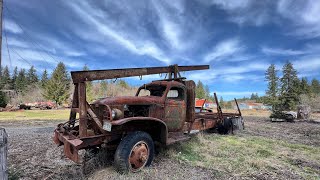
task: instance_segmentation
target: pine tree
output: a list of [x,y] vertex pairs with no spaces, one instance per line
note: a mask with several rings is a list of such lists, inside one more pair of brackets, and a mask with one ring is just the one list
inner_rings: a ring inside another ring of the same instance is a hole
[[27,80],[29,85],[35,85],[36,82],[37,84],[38,80],[39,82],[38,77],[36,73],[36,68],[35,70],[34,66],[30,66],[32,67],[28,70],[27,76]]
[[196,97],[200,99],[204,99],[206,96],[206,94],[203,83],[199,80],[196,86]]
[[221,108],[224,108],[225,107],[225,103],[222,96],[220,96],[219,104]]
[[99,97],[106,97],[107,95],[107,88],[108,82],[105,80],[104,80],[100,82],[99,95]]
[[305,94],[309,96],[311,93],[311,89],[308,83],[308,81],[306,77],[303,77],[301,80],[300,86],[301,94]]
[[[92,102],[95,98],[94,97],[93,89],[93,85],[91,81],[87,81],[89,82],[86,82],[86,97],[88,102]],[[90,70],[88,66],[86,65],[83,67],[83,71],[88,71]]]
[[65,65],[61,62],[59,62],[57,66],[53,72],[50,79],[47,84],[45,88],[44,94],[44,97],[55,102],[60,105],[66,101],[69,96],[70,82],[70,81]]
[[2,72],[0,80],[0,89],[10,89],[10,83],[11,81],[10,74],[8,66],[5,66],[1,72]]
[[41,77],[40,84],[42,88],[45,88],[49,80],[48,75],[48,73],[46,69],[45,69]]
[[278,104],[278,83],[279,79],[277,75],[277,71],[276,68],[274,64],[271,64],[268,68],[265,74],[266,81],[268,81],[268,88],[266,92],[266,97],[268,106],[269,105],[271,105],[273,110],[275,109],[277,104]]
[[16,90],[16,80],[18,76],[18,70],[17,65],[14,69],[10,84],[11,84],[10,87],[11,85],[11,89]]
[[316,95],[319,95],[320,93],[320,85],[319,80],[318,80],[314,78],[313,80],[312,78],[311,87],[311,92]]
[[280,80],[281,82],[281,90],[280,95],[281,107],[285,110],[293,110],[297,104],[299,100],[300,84],[300,82],[297,76],[297,72],[294,68],[292,64],[293,63],[287,62],[283,67],[283,76]]
[[211,98],[210,95],[210,90],[208,85],[205,85],[205,89],[204,87],[205,93],[205,99],[209,100]]
[[129,84],[124,80],[120,79],[118,82],[118,85],[121,85],[119,86],[125,89],[128,89],[129,88]]
[[26,76],[25,69],[20,69],[20,70],[16,79],[15,84],[16,90],[18,93],[22,93],[22,95],[25,91],[28,84]]

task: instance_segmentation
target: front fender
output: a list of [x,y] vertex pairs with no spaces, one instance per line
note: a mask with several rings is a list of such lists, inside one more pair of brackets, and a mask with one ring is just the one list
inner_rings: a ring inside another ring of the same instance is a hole
[[[160,134],[155,134],[153,138],[156,139],[160,138],[159,139],[161,143],[166,144],[166,143],[168,136],[168,129],[166,124],[161,120],[157,118],[149,117],[131,117],[122,119],[119,120],[115,120],[111,122],[112,126],[123,126],[131,124],[129,125],[134,125],[135,122],[150,122],[157,123],[161,126],[160,127],[155,129],[156,130],[160,130]],[[137,130],[139,130],[138,128]]]

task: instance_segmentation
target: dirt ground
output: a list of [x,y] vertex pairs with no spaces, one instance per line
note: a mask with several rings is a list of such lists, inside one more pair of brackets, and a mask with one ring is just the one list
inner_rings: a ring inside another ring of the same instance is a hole
[[[111,163],[108,163],[102,167],[98,167],[93,170],[93,173],[83,174],[83,165],[77,165],[64,157],[62,152],[63,148],[55,145],[52,140],[53,130],[58,121],[34,121],[26,123],[26,121],[16,121],[12,122],[4,121],[0,121],[0,127],[5,127],[9,137],[9,142],[8,161],[10,169],[10,175],[12,178],[27,179],[118,179],[209,179],[233,179],[233,174],[222,173],[217,170],[194,166],[182,161],[165,156],[168,153],[160,153],[155,159],[151,167],[139,173],[124,175],[117,174],[113,169]],[[301,144],[310,146],[320,148],[320,123],[303,122],[287,123],[289,122],[275,123],[270,122],[268,118],[260,117],[245,117],[245,130],[233,136],[247,137],[250,136],[264,137],[272,139],[285,141],[294,144]],[[265,176],[258,176],[254,177],[245,175],[240,178],[247,179],[260,179]],[[289,177],[288,175],[282,176],[280,171],[277,177],[285,179]],[[320,163],[313,164],[314,169],[320,169]],[[302,165],[309,162],[295,162]],[[299,176],[291,176],[291,178],[299,178]],[[171,151],[169,146],[165,151]]]

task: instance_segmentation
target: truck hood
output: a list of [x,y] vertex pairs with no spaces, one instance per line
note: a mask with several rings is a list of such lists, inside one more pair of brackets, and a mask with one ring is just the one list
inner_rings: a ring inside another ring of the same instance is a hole
[[162,99],[161,97],[153,96],[145,96],[141,97],[133,96],[122,96],[118,97],[110,97],[97,100],[92,103],[93,104],[113,105],[120,105],[124,104],[131,105],[147,105],[156,104],[160,104]]

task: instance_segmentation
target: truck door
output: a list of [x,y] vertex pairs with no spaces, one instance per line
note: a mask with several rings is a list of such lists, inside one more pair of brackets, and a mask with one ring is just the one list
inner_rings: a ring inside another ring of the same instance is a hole
[[183,128],[184,123],[186,118],[186,93],[184,88],[178,87],[172,87],[168,92],[166,97],[165,106],[165,119],[168,129],[168,131],[177,131]]

